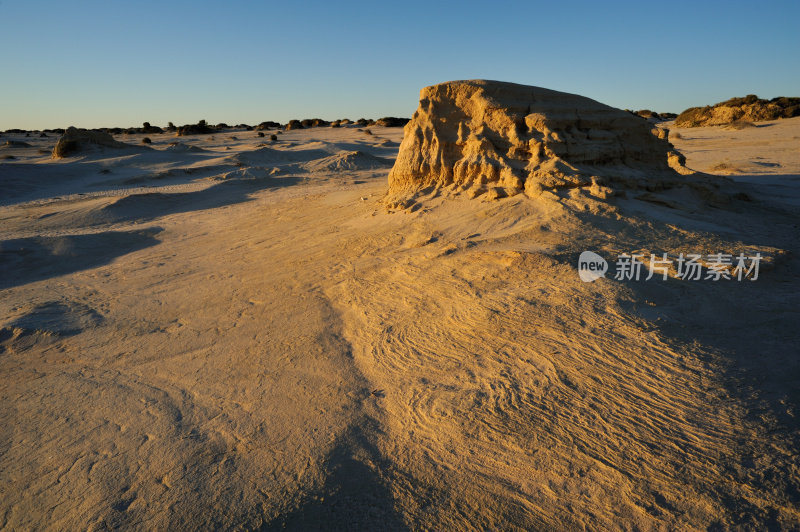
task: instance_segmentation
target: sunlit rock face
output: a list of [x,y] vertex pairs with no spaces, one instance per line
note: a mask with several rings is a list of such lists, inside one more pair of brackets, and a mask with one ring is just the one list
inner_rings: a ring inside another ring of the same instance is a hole
[[536,87],[496,81],[470,80],[446,82],[421,89],[419,108],[405,128],[405,133],[396,162],[389,175],[390,196],[410,195],[431,188],[443,188],[476,196],[486,193],[498,197],[524,192],[534,198],[544,190],[596,186],[653,189],[664,188],[680,177],[676,170],[684,170],[681,157],[674,152],[664,133],[655,134],[647,121],[631,113],[605,105],[585,97]]

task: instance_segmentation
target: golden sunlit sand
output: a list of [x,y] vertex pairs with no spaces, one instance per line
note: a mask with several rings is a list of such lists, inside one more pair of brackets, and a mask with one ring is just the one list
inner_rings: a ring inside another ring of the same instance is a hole
[[[651,530],[795,528],[800,523],[798,445],[798,209],[800,205],[800,118],[788,118],[737,130],[718,127],[676,128],[640,141],[665,149],[659,166],[670,186],[631,188],[631,180],[649,180],[648,167],[626,176],[625,185],[582,181],[559,165],[563,182],[531,191],[504,172],[503,193],[490,194],[478,171],[463,188],[445,182],[416,187],[411,201],[389,195],[389,173],[403,141],[404,128],[350,125],[283,131],[275,141],[241,129],[177,137],[172,133],[113,137],[131,147],[105,147],[53,159],[56,138],[3,134],[2,139],[28,143],[0,148],[0,195],[0,529],[224,529]],[[612,262],[621,254],[758,253],[763,257],[758,280],[685,281],[670,275],[636,282],[605,277],[587,284],[578,277],[578,255],[588,249]],[[668,169],[666,138],[686,159],[687,174]],[[475,164],[486,163],[483,140],[475,140]]]

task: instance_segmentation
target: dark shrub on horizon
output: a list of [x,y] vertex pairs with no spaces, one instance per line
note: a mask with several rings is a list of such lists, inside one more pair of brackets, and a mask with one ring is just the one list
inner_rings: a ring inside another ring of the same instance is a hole
[[783,109],[783,118],[790,118],[800,116],[800,98],[796,97],[777,97],[770,100],[770,103],[774,103]]
[[648,109],[645,109],[634,112],[634,114],[639,116],[643,118],[651,118],[660,119],[660,115],[657,113]]
[[278,140],[278,136],[276,134],[273,134],[269,136],[272,141],[276,141]]
[[410,118],[387,117],[383,117],[375,122],[375,125],[386,127],[402,127],[406,125],[410,120]]
[[187,125],[182,126],[177,129],[177,136],[182,136],[198,134],[209,134],[215,131],[207,125],[205,120],[200,120],[197,124],[193,124]]
[[144,144],[151,144],[152,142],[150,138],[149,137],[145,137],[140,141]]
[[[298,123],[304,128],[308,128],[329,126],[330,122],[317,118],[313,118],[311,119],[304,119]],[[298,122],[294,120],[289,123]]]
[[749,105],[754,104],[759,102],[761,100],[756,96],[758,95],[750,94],[742,98],[735,97],[723,102],[716,104],[716,106],[724,106],[735,107],[745,105]]
[[257,130],[268,130],[272,128],[276,128],[276,129],[281,127],[281,124],[277,122],[271,121],[266,121],[259,123],[256,127]]
[[636,111],[628,110],[627,111],[637,116],[647,119],[659,121],[664,121],[671,120],[677,117],[677,114],[673,113],[660,113],[647,109],[646,109]]
[[142,127],[141,132],[145,134],[156,134],[161,133],[163,132],[162,128],[155,126],[151,126],[150,122],[144,122]]

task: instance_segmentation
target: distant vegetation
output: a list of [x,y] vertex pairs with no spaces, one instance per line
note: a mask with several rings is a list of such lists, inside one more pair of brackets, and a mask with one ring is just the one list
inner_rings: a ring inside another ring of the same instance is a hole
[[200,120],[197,124],[185,125],[178,128],[177,132],[177,136],[182,136],[200,134],[209,134],[215,132],[215,130],[207,125],[206,120]]
[[689,108],[681,113],[675,120],[675,125],[679,127],[694,127],[714,125],[727,125],[738,121],[753,122],[772,120],[800,116],[800,97],[779,97],[769,100],[761,99],[752,94],[741,98],[737,97],[711,106]]
[[145,122],[144,121],[143,126],[139,132],[147,134],[154,134],[161,133],[163,132],[162,128],[155,126],[151,126],[150,122]]
[[277,122],[271,121],[264,121],[257,125],[255,129],[260,131],[263,130],[277,129],[281,127],[281,124]]
[[406,125],[410,120],[409,118],[387,117],[383,117],[375,122],[375,125],[386,127],[402,127]]
[[[310,118],[299,120],[291,120],[285,125],[275,121],[264,121],[255,126],[241,123],[235,126],[231,126],[225,123],[210,125],[205,120],[201,120],[196,123],[176,126],[171,120],[165,128],[155,126],[148,122],[144,122],[141,127],[101,127],[90,129],[92,131],[103,132],[115,135],[130,135],[139,134],[152,135],[164,133],[174,133],[179,136],[202,134],[209,134],[232,128],[250,131],[257,131],[306,129],[318,127],[330,127],[357,126],[361,127],[377,125],[387,127],[402,127],[411,120],[407,118],[389,117],[384,117],[377,120],[361,118],[355,121],[346,118],[333,121],[329,121],[319,118]],[[58,135],[63,135],[65,131],[64,127],[55,129],[35,130],[35,133],[45,138],[47,133]],[[20,129],[7,129],[4,133],[30,136],[31,131]]]
[[646,109],[637,111],[630,111],[634,114],[641,117],[646,119],[650,119],[658,121],[663,121],[675,119],[678,115],[674,113],[665,112],[659,113]]

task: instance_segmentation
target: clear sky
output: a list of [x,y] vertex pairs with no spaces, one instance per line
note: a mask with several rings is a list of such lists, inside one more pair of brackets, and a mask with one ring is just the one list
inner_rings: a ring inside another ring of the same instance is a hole
[[761,97],[800,96],[800,1],[558,1],[419,2],[267,1],[0,0],[0,130],[14,128],[134,126],[146,121],[159,125],[193,123],[200,119],[231,124],[319,117],[325,119],[412,115],[422,86],[455,79],[495,79],[539,86],[583,95],[617,107],[678,112],[690,106],[709,104],[753,92]]

